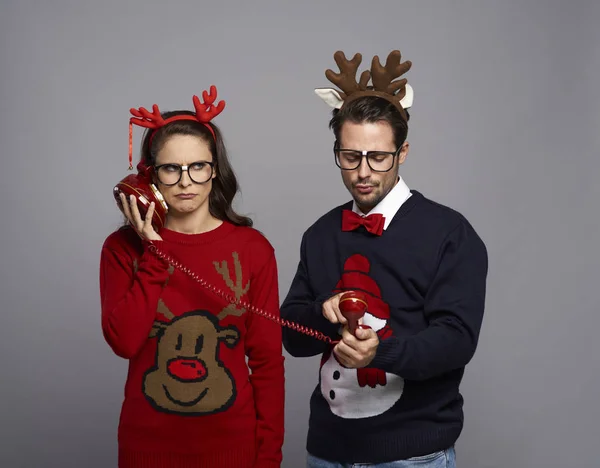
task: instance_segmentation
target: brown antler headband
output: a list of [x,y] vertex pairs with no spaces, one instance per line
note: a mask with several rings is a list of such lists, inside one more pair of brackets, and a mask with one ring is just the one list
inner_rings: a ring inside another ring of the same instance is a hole
[[[385,99],[395,105],[407,121],[407,116],[405,110],[412,106],[413,96],[413,91],[406,78],[395,80],[410,70],[412,65],[410,61],[401,62],[401,54],[399,50],[394,50],[388,56],[384,67],[380,62],[378,55],[373,57],[370,70],[363,70],[357,83],[356,74],[363,57],[360,53],[356,53],[350,61],[341,50],[334,53],[334,58],[341,72],[337,73],[329,69],[325,73],[327,79],[337,86],[341,92],[332,88],[316,88],[314,92],[330,106],[338,109],[348,102],[363,96],[377,96]],[[367,85],[370,79],[373,85]]]

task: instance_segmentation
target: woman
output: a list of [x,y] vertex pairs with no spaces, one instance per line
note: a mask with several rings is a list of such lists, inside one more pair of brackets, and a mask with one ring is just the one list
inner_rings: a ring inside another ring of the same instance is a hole
[[157,256],[151,249],[153,245],[215,287],[238,299],[278,316],[279,310],[277,267],[272,246],[252,225],[251,220],[235,213],[231,204],[239,186],[228,160],[220,130],[209,121],[224,108],[224,102],[212,107],[216,92],[214,86],[201,104],[195,96],[196,112],[180,111],[161,114],[155,105],[153,114],[143,109],[132,111],[131,123],[148,127],[143,140],[140,167],[149,167],[154,182],[168,206],[165,225],[157,231],[151,224],[154,205],[143,218],[135,202],[121,194],[121,207],[130,225],[117,230],[106,239],[101,252],[100,281],[103,334],[117,356],[130,360],[119,426],[119,468],[209,467],[213,468],[280,467],[282,455],[284,406],[284,371],[280,326],[241,307],[227,302]]

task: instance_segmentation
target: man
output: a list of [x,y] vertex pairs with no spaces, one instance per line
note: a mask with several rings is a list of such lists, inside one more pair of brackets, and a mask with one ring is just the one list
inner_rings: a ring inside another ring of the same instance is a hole
[[[330,126],[335,136],[334,155],[344,183],[353,200],[326,213],[303,234],[298,270],[280,310],[284,318],[324,333],[334,341],[335,346],[284,327],[284,346],[295,358],[322,354],[318,384],[311,397],[307,446],[309,467],[349,467],[356,463],[367,463],[375,467],[455,467],[454,445],[463,428],[463,399],[458,389],[466,366],[474,355],[483,318],[488,264],[486,247],[469,222],[458,212],[428,199],[417,190],[410,190],[398,172],[408,153],[407,126],[413,93],[405,78],[398,79],[412,67],[409,61],[401,62],[399,50],[391,52],[384,67],[375,55],[370,71],[363,72],[358,83],[355,76],[362,57],[358,53],[349,61],[340,50],[334,56],[341,73],[326,70],[326,77],[341,89],[316,89],[316,93],[334,108]],[[368,309],[354,335],[350,332],[339,305],[341,296],[348,291],[360,291],[367,296]]]

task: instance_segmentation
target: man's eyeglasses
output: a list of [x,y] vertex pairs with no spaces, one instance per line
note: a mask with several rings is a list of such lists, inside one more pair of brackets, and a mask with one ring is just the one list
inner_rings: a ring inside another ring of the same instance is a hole
[[392,169],[395,157],[398,156],[402,148],[401,146],[395,152],[377,151],[363,151],[341,148],[340,149],[337,140],[334,145],[334,153],[336,165],[343,170],[355,170],[361,165],[362,159],[366,157],[369,168],[375,172],[387,172]]

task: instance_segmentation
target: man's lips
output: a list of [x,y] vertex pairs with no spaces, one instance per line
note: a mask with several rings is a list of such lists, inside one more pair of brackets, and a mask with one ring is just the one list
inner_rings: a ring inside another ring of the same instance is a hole
[[355,189],[362,194],[367,194],[372,192],[374,188],[374,186],[372,185],[355,185]]

